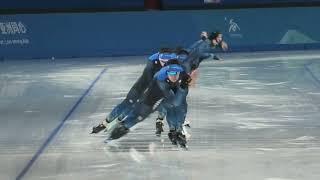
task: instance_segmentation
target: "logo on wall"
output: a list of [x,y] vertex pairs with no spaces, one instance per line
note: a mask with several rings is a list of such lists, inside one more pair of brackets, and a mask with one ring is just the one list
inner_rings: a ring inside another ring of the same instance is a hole
[[238,38],[242,38],[243,36],[240,31],[241,31],[241,29],[237,22],[233,19],[234,18],[229,19],[226,17],[225,16],[225,20],[227,24],[228,30],[230,37]]
[[25,25],[21,22],[20,21],[18,22],[0,22],[0,45],[4,46],[11,45],[20,45],[29,44],[29,39],[23,38],[21,38],[21,35],[23,35],[27,34],[27,29]]

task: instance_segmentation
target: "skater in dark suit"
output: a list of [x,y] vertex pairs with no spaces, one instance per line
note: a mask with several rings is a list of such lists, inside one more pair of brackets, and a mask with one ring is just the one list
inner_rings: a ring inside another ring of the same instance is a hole
[[176,59],[176,55],[171,49],[167,48],[162,48],[159,52],[154,54],[148,58],[148,60],[147,64],[144,69],[142,74],[134,84],[128,93],[125,99],[114,108],[108,115],[105,120],[104,120],[98,125],[94,127],[93,128],[92,133],[98,133],[106,128],[114,119],[119,118],[121,119],[126,112],[130,111],[134,103],[136,103],[138,99],[142,96],[143,93],[147,88],[149,84],[152,80],[155,73],[159,71],[162,67],[166,65],[167,61],[171,59]]

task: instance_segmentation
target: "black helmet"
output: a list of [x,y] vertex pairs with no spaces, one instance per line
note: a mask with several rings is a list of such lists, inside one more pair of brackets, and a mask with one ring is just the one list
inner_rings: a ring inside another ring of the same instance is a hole
[[173,51],[173,49],[165,47],[166,48],[161,48],[159,52],[160,53],[172,53]]
[[211,40],[212,40],[218,37],[219,34],[223,34],[219,31],[213,31],[215,32],[211,32],[208,39]]

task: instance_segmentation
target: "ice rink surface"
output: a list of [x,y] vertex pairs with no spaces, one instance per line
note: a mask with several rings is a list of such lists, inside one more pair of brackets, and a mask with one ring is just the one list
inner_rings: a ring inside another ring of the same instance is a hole
[[171,145],[167,137],[167,124],[162,137],[155,137],[155,123],[156,113],[135,127],[128,135],[110,144],[104,143],[106,134],[90,135],[91,128],[102,120],[111,109],[123,99],[131,86],[141,73],[147,57],[123,57],[44,60],[22,60],[0,61],[0,180],[23,179],[32,180],[36,179],[61,180],[69,179],[82,180],[95,179],[100,180],[142,180],[146,179],[165,180],[320,180],[320,51],[291,51],[289,52],[245,53],[222,54],[224,61],[206,61],[200,65],[198,80],[188,95],[189,111],[187,117],[191,122],[191,128],[187,131],[192,135],[188,142],[189,150],[185,151]]

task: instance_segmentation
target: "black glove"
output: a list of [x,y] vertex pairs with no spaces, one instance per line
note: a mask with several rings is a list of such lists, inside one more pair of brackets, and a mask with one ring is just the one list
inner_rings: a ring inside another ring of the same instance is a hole
[[184,89],[188,88],[189,85],[192,80],[190,76],[191,75],[185,74],[184,74],[181,79],[181,82],[180,87]]

